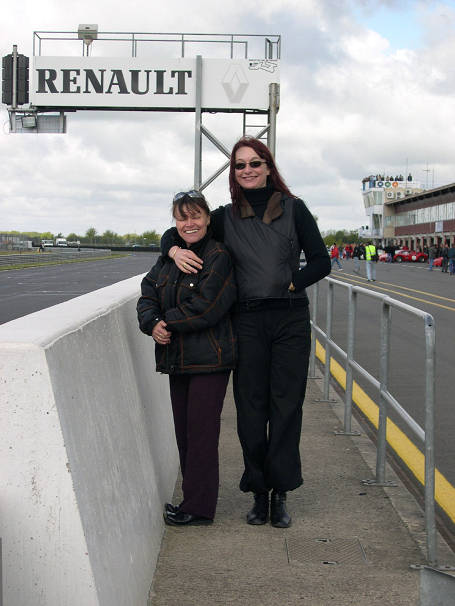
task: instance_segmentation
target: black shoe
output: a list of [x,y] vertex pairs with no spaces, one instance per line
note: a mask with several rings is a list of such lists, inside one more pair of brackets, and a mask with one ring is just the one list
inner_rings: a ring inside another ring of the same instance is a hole
[[180,505],[176,506],[170,503],[165,503],[164,508],[164,513],[170,513],[174,514],[178,512],[180,507]]
[[181,511],[177,511],[177,513],[173,513],[167,512],[163,514],[165,523],[168,525],[175,526],[204,525],[208,525],[213,523],[212,519],[197,516]]
[[272,526],[279,528],[288,528],[291,524],[291,518],[286,509],[286,492],[280,492],[272,491],[271,500],[271,522]]
[[252,509],[247,513],[247,523],[253,525],[262,525],[266,523],[268,518],[269,506],[269,502],[268,493],[255,493],[254,496],[254,505]]

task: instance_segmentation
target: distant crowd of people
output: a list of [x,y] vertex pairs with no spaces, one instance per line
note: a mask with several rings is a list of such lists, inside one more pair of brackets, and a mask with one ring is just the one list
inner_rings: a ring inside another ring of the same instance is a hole
[[331,259],[331,269],[336,264],[339,270],[343,272],[343,268],[340,259],[353,259],[354,263],[354,272],[360,275],[360,260],[366,260],[366,272],[368,281],[376,281],[376,268],[375,264],[378,260],[378,256],[376,246],[371,240],[366,243],[347,244],[345,246],[334,244],[330,247],[329,251]]
[[393,176],[393,175],[378,174],[374,175],[370,175],[370,177],[366,177],[363,181],[368,182],[366,181],[381,182],[401,182],[405,181],[412,182],[413,178],[411,173],[408,173],[408,175],[406,178],[401,174]]
[[[405,179],[403,175],[402,174],[394,176],[392,175],[386,175],[386,176],[377,174],[379,175],[376,175],[376,181],[404,181]],[[411,173],[409,173],[407,179],[405,180],[409,181],[413,180]]]
[[[370,241],[365,244],[361,243],[341,245],[334,244],[328,248],[331,259],[331,266],[333,270],[335,264],[341,272],[343,268],[341,261],[344,259],[353,259],[354,263],[354,271],[360,274],[360,260],[365,260],[367,277],[368,281],[375,281],[375,268],[373,264],[379,259],[376,245]],[[455,276],[455,242],[451,245],[448,241],[436,243],[430,245],[416,246],[415,251],[421,253],[428,255],[429,271],[433,270],[435,260],[441,257],[441,271]],[[406,251],[410,251],[409,247],[406,245],[389,244],[380,248],[387,255],[385,259],[387,263],[394,263],[397,250]]]

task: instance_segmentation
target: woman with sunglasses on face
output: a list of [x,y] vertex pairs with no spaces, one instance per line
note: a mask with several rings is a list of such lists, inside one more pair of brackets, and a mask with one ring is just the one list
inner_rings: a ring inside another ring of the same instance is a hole
[[215,241],[209,233],[210,211],[204,196],[198,192],[189,191],[178,194],[174,197],[172,213],[176,223],[178,245],[201,259],[203,267],[197,274],[182,272],[169,257],[162,256],[142,281],[141,288],[142,295],[138,301],[137,308],[140,329],[155,339],[156,370],[169,375],[170,390],[176,437],[183,480],[183,502],[177,507],[165,503],[164,517],[166,524],[178,526],[210,524],[213,520],[217,504],[219,477],[218,468],[218,446],[221,412],[231,369],[235,367],[236,347],[229,311],[237,298],[231,257],[225,246]]
[[[269,149],[258,139],[244,137],[237,142],[232,150],[229,180],[232,203],[211,213],[214,237],[225,243],[234,260],[238,293],[235,318],[238,341],[238,360],[233,383],[237,415],[237,428],[242,448],[245,468],[240,483],[240,490],[254,493],[254,505],[247,515],[247,523],[254,525],[266,524],[269,514],[273,526],[283,528],[290,526],[291,518],[286,509],[286,493],[303,484],[299,447],[310,347],[310,326],[308,304],[305,288],[330,273],[330,260],[316,223],[303,201],[292,194],[280,175]],[[203,270],[205,263],[190,251],[178,247],[173,230],[167,230],[162,239],[162,252],[171,256],[179,268],[190,275]],[[307,265],[300,269],[300,254],[303,249]]]

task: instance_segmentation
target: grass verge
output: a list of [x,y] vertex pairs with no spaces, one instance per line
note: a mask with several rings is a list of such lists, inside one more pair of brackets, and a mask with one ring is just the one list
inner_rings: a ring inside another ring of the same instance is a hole
[[36,267],[41,267],[53,265],[57,265],[66,264],[87,262],[119,258],[130,256],[127,254],[113,254],[113,255],[98,257],[79,259],[52,261],[41,263],[29,263],[19,264],[0,266],[0,271],[13,270],[17,270]]

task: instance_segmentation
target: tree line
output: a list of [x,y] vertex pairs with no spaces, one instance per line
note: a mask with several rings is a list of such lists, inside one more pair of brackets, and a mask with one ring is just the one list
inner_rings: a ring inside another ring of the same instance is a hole
[[5,231],[1,233],[12,235],[18,235],[24,240],[31,240],[39,244],[40,240],[55,240],[55,238],[64,237],[71,242],[75,242],[79,241],[81,244],[94,245],[130,246],[136,244],[143,246],[158,245],[162,236],[154,230],[145,231],[141,234],[133,233],[129,233],[121,235],[109,229],[100,234],[94,227],[90,227],[83,235],[72,232],[66,235],[60,232],[55,234],[51,232],[31,232]]
[[[160,244],[161,235],[154,230],[145,231],[141,234],[133,233],[129,233],[121,235],[109,229],[100,234],[94,227],[91,227],[82,235],[72,232],[66,235],[60,232],[56,234],[49,232],[23,232],[15,231],[1,232],[5,234],[18,235],[24,240],[28,239],[38,243],[42,240],[54,240],[59,237],[65,237],[69,241],[75,242],[79,241],[81,244],[94,245],[133,246],[131,245],[136,244],[143,246],[158,245]],[[329,247],[336,243],[338,245],[349,243],[356,243],[361,241],[356,230],[342,230],[331,230],[325,231],[321,234],[326,245]]]
[[321,233],[324,243],[329,247],[335,244],[339,245],[346,244],[351,244],[360,242],[364,241],[360,238],[359,238],[357,230],[329,230]]

